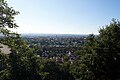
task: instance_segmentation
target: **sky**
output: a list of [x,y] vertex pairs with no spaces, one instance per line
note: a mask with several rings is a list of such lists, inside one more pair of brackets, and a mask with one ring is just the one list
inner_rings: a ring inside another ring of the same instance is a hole
[[96,34],[98,33],[100,28],[103,28],[101,27],[107,25],[111,22],[112,18],[114,18],[120,20],[120,0],[7,0],[8,3],[10,7],[12,7],[16,10],[20,12],[20,14],[16,16],[15,17],[15,21],[18,25],[19,27],[16,31],[19,33],[47,33],[66,34]]

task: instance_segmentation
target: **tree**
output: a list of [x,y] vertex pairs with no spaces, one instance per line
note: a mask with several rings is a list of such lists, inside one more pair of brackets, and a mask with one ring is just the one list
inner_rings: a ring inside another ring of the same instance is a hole
[[71,66],[70,69],[71,67],[71,72],[70,70],[71,74],[76,78],[74,79],[83,80],[95,80],[95,75],[94,77],[93,69],[94,59],[96,55],[97,40],[95,36],[95,35],[92,34],[88,36],[86,42],[82,48],[79,52],[80,53],[77,53],[79,57]]
[[15,28],[18,27],[14,21],[14,16],[18,14],[20,12],[15,11],[11,6],[10,8],[5,0],[0,0],[0,35],[1,33],[4,37],[5,38],[1,38],[0,44],[1,43],[8,45],[11,49],[11,53],[7,55],[6,54],[7,58],[1,53],[0,54],[0,70],[1,68],[0,73],[0,77],[1,75],[0,79],[5,80],[3,79],[7,80],[5,79],[12,80],[41,80],[41,77],[39,73],[40,73],[40,65],[39,63],[40,61],[36,54],[32,53],[34,52],[33,49],[29,48],[25,41],[23,41],[19,34],[13,32],[7,29],[11,28]]
[[74,76],[76,79],[85,80],[119,80],[120,78],[120,60],[120,22],[113,19],[113,21],[108,25],[101,29],[100,29],[99,33],[100,33],[95,39],[93,35],[89,36],[87,42],[80,51],[79,56],[80,56],[78,60],[71,66],[71,72]]
[[114,18],[111,23],[104,28],[100,29],[99,33],[100,33],[98,37],[98,47],[97,51],[96,66],[97,64],[96,68],[97,67],[95,71],[94,71],[96,75],[97,78],[101,78],[100,77],[107,80],[116,80],[120,79],[120,66],[119,68],[120,64],[120,22],[115,20]]
[[[42,75],[43,75],[42,80],[75,80],[71,74],[70,74],[68,70],[70,70],[67,68],[69,68],[67,64],[59,64],[52,60],[45,60],[44,67],[42,69]],[[43,73],[44,73],[45,74],[43,74]]]
[[14,16],[18,14],[19,12],[14,10],[13,8],[8,6],[7,2],[4,0],[0,0],[0,28],[5,28],[6,27],[10,28],[14,28],[18,27],[16,23],[14,22],[15,20],[14,21]]
[[9,70],[8,63],[8,56],[7,55],[0,52],[0,80],[5,80],[9,79],[9,71],[8,68]]
[[[11,6],[10,8],[5,0],[0,0],[0,34],[3,34],[5,37],[7,33],[7,35],[10,33],[8,29],[7,31],[7,28],[16,28],[17,26],[15,22],[14,21],[14,16],[18,14],[20,12],[18,12],[13,9],[12,8]],[[1,60],[0,65],[0,79],[4,80],[5,78],[5,80],[8,79],[9,74],[9,70],[8,59],[9,58],[8,55],[6,55],[0,52],[0,62]],[[3,38],[0,38],[0,43],[3,43],[4,39],[3,41]]]
[[10,72],[10,79],[13,80],[37,80],[35,79],[40,80],[41,80],[40,69],[40,60],[38,56],[37,58],[37,55],[33,53],[33,50],[28,48],[23,54],[22,50],[22,48],[20,52],[19,52],[16,50],[11,53],[10,54],[9,58]]

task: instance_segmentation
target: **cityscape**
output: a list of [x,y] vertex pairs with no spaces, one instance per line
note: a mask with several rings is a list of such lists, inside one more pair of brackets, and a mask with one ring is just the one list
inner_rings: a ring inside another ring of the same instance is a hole
[[120,0],[35,0],[37,1],[29,0],[0,0],[0,80],[120,80],[120,20],[120,9],[119,11],[120,4]]

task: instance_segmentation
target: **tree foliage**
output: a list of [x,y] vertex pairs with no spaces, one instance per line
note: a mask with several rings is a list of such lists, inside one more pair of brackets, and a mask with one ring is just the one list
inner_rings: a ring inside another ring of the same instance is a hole
[[14,10],[13,8],[8,6],[7,2],[4,0],[0,0],[0,29],[2,27],[3,28],[7,27],[10,28],[14,28],[18,27],[16,23],[15,24],[14,16],[18,14],[19,12]]
[[80,58],[71,66],[71,72],[75,77],[76,79],[85,80],[118,80],[120,79],[119,75],[120,77],[120,50],[120,22],[113,19],[113,21],[108,25],[101,29],[100,29],[99,33],[101,33],[96,37],[95,37],[92,35],[89,36],[87,42],[84,46],[80,51],[79,56],[80,54]]
[[14,16],[18,14],[20,12],[15,11],[11,6],[10,8],[5,0],[0,0],[0,33],[3,35],[3,39],[2,37],[0,43],[7,45],[11,48],[11,53],[5,56],[5,54],[0,53],[0,77],[1,75],[0,79],[3,80],[5,79],[10,80],[34,80],[38,79],[36,80],[41,80],[40,71],[39,72],[40,68],[39,68],[40,66],[39,61],[40,61],[37,56],[37,55],[33,53],[33,49],[30,49],[26,43],[27,42],[23,41],[19,34],[12,32],[7,28],[14,28],[18,27],[15,22],[14,17]]
[[[119,68],[120,64],[119,65],[120,61],[120,49],[119,51],[120,47],[120,22],[115,20],[114,18],[113,21],[109,24],[111,25],[107,25],[105,28],[101,29],[100,29],[99,33],[100,31],[100,35],[98,36],[99,46],[98,44],[97,55],[96,62],[98,67],[97,71],[98,71],[96,76],[99,77],[103,77],[105,79],[112,80],[116,80],[120,79],[120,66]],[[100,76],[97,76],[98,75]]]
[[96,54],[96,49],[95,51],[96,47],[97,40],[96,40],[94,35],[92,34],[90,35],[89,35],[86,42],[83,47],[79,52],[79,56],[78,60],[76,60],[73,64],[72,66],[71,64],[71,72],[76,79],[81,80],[94,80],[93,66],[94,62],[94,58]]
[[36,48],[30,48],[26,42],[22,40],[22,39],[19,34],[13,32],[8,29],[10,28],[14,28],[18,27],[15,22],[14,17],[14,16],[18,14],[19,12],[14,10],[13,8],[8,6],[7,2],[4,0],[0,0],[0,32],[3,36],[3,38],[0,38],[0,43],[7,45],[11,48],[11,53],[9,54],[5,54],[1,52],[0,53],[0,80],[119,80],[120,78],[120,22],[114,19],[112,21],[110,24],[104,27],[99,30],[99,34],[100,35],[96,36],[92,34],[88,36],[86,41],[84,45],[81,50],[76,52],[79,58],[72,63],[67,62],[68,58],[69,57],[63,55],[63,58],[65,58],[65,62],[63,63],[58,63],[51,59],[44,59],[39,57],[36,52],[38,52]]

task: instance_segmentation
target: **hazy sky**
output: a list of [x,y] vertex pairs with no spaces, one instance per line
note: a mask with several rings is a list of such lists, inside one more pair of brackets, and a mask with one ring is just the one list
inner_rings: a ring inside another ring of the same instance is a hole
[[8,0],[8,3],[10,7],[11,5],[14,9],[19,11],[20,13],[15,19],[18,25],[20,26],[17,31],[20,33],[55,33],[68,34],[66,33],[73,34],[83,34],[94,33],[98,33],[98,31],[102,25],[103,26],[109,24],[112,18],[115,18],[120,20],[120,0]]

